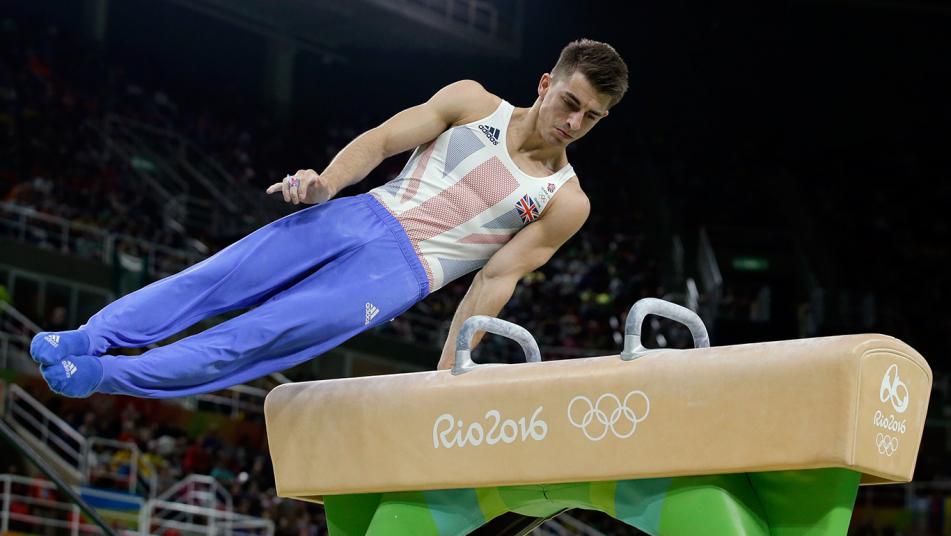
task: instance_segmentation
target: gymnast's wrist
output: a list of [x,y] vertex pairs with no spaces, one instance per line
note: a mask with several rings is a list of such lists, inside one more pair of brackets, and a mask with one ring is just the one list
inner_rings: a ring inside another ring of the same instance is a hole
[[343,189],[348,185],[345,180],[342,180],[340,176],[326,169],[325,172],[320,175],[320,180],[329,191],[329,199],[333,198]]

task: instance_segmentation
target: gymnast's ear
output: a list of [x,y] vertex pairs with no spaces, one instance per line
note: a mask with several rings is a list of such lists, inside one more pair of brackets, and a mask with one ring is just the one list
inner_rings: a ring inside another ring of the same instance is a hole
[[551,86],[552,82],[552,77],[550,73],[544,73],[541,77],[537,89],[539,97],[544,98]]

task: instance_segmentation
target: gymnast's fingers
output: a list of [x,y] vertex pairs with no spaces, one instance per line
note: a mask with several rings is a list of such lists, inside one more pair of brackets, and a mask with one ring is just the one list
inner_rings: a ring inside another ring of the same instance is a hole
[[268,194],[272,194],[277,192],[281,190],[282,184],[281,182],[273,184],[267,188],[266,193]]
[[294,175],[290,177],[289,182],[289,193],[291,202],[295,205],[300,203],[299,189],[301,181],[302,170],[298,170]]

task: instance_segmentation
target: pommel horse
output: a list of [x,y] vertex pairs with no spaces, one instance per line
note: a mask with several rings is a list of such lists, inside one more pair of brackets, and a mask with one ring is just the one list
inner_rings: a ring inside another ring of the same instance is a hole
[[[933,372],[919,353],[898,339],[874,333],[710,348],[706,327],[691,310],[661,300],[647,299],[634,304],[626,324],[621,355],[543,362],[533,337],[520,326],[487,317],[468,318],[459,337],[454,370],[450,370],[284,384],[265,398],[266,425],[279,496],[324,503],[331,535],[382,534],[445,535],[466,534],[508,511],[542,518],[570,508],[596,509],[652,535],[846,535],[858,486],[909,482],[913,475],[929,400]],[[649,313],[686,323],[697,348],[687,350],[646,349],[640,344],[641,325]],[[481,366],[471,361],[471,336],[479,330],[514,338],[525,351],[527,363]]]

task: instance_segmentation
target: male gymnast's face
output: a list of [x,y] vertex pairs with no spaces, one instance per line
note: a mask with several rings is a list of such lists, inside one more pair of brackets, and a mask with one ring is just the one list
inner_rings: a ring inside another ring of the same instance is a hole
[[591,130],[598,121],[607,116],[611,100],[609,96],[598,92],[579,70],[567,75],[559,75],[555,77],[548,73],[542,75],[538,88],[538,94],[541,99],[538,127],[544,140],[550,144],[564,146],[581,138]]

